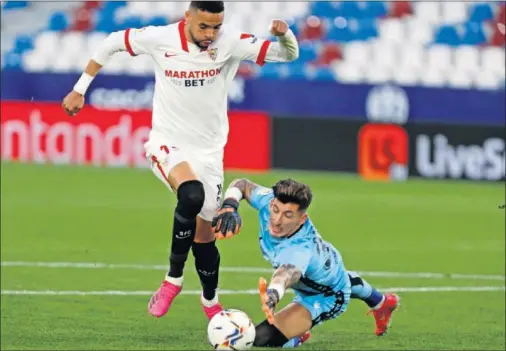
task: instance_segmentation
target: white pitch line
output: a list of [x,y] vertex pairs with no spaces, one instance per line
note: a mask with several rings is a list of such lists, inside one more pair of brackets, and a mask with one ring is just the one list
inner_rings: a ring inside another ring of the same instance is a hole
[[[121,291],[116,290],[94,291],[70,291],[48,290],[2,290],[1,295],[33,295],[56,296],[112,296],[148,296],[152,295],[152,291]],[[384,291],[390,291],[402,293],[417,292],[421,293],[434,292],[481,292],[502,291],[506,291],[506,287],[483,286],[481,287],[454,287],[449,286],[445,287],[403,287],[379,288]],[[248,290],[220,290],[219,295],[254,295],[258,294],[258,290],[254,289]],[[200,295],[202,290],[184,290],[180,293],[183,295]],[[291,290],[286,292],[294,293]]]
[[[91,269],[125,269],[148,270],[167,270],[168,266],[166,265],[127,264],[113,264],[94,262],[41,262],[19,261],[3,261],[0,266],[7,267],[32,267],[55,268],[68,268]],[[357,273],[365,277],[404,278],[446,279],[490,280],[496,280],[505,281],[506,277],[502,275],[490,275],[468,274],[451,273],[447,274],[443,273],[413,272],[415,273],[389,272],[378,272],[365,271]],[[253,267],[220,267],[220,272],[247,273],[269,273],[273,271],[271,268]]]

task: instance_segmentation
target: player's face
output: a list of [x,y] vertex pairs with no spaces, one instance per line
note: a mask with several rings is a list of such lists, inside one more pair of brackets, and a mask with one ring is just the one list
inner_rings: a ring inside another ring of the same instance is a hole
[[186,21],[188,25],[188,30],[192,40],[196,45],[202,49],[206,49],[208,47],[217,39],[219,31],[222,25],[224,17],[224,12],[216,14],[193,9],[186,12]]
[[304,223],[307,218],[307,214],[304,212],[299,210],[299,205],[292,203],[285,204],[274,198],[270,204],[270,215],[269,230],[271,235],[277,237],[284,237],[292,234]]

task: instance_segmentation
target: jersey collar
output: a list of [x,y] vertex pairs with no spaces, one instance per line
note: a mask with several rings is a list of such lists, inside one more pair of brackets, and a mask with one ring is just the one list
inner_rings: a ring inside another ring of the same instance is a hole
[[183,20],[181,20],[178,25],[178,28],[181,41],[181,46],[184,51],[189,52],[188,43],[185,33],[185,29],[184,31],[185,25],[185,21]]

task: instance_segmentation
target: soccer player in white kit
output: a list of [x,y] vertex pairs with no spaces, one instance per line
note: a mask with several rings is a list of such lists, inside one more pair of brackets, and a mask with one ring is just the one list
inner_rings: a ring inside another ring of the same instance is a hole
[[114,53],[127,51],[132,56],[144,54],[151,56],[155,64],[155,76],[156,80],[152,114],[152,128],[145,146],[146,156],[155,175],[172,191],[177,195],[177,203],[174,214],[170,260],[170,268],[159,289],[149,301],[148,312],[159,318],[167,313],[172,302],[182,289],[184,265],[191,247],[195,260],[195,264],[203,290],[201,301],[205,313],[209,319],[223,310],[217,295],[220,256],[215,243],[215,234],[210,223],[220,206],[224,178],[223,155],[228,133],[227,90],[242,60],[251,60],[262,66],[265,62],[289,62],[297,59],[299,51],[296,37],[283,20],[272,20],[271,33],[278,38],[277,42],[270,42],[222,25],[224,18],[224,3],[220,1],[192,1],[183,21],[166,26],[151,26],[139,29],[130,29],[111,33],[92,57],[81,77],[61,104],[68,115],[74,116],[84,105],[84,96],[93,79]]

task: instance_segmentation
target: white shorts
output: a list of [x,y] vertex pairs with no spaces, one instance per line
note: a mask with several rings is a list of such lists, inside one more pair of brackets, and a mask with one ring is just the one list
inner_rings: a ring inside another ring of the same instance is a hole
[[224,179],[223,162],[223,152],[207,155],[199,155],[173,145],[165,139],[152,137],[144,145],[146,153],[146,157],[154,174],[165,184],[170,191],[174,192],[168,181],[167,177],[170,171],[178,164],[185,161],[189,163],[199,180],[203,183],[205,194],[204,206],[199,214],[200,217],[207,221],[211,221],[217,211],[221,206]]

